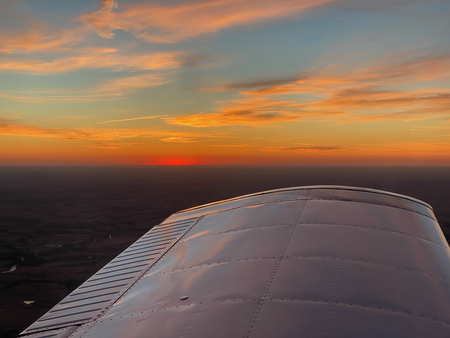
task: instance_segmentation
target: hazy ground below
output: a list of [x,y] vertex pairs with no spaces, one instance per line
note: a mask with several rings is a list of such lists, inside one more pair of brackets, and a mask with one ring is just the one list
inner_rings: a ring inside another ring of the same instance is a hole
[[[148,230],[176,211],[206,203],[269,189],[296,186],[333,184],[366,187],[390,191],[415,197],[431,204],[447,238],[450,238],[450,167],[297,167],[151,166],[125,167],[0,167],[0,272],[8,271],[16,265],[16,271],[0,274],[0,337],[12,337],[25,328]],[[28,305],[23,301],[35,301]]]

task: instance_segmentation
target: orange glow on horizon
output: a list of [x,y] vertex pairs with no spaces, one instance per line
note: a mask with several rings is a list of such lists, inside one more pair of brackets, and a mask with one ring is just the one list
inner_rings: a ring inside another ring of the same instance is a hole
[[166,165],[173,166],[192,165],[200,165],[205,164],[204,162],[194,158],[176,157],[170,157],[168,158],[161,158],[156,160],[148,164],[155,165]]

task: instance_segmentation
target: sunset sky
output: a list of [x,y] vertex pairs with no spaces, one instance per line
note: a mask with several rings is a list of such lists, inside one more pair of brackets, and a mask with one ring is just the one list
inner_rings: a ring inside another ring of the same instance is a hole
[[450,1],[414,0],[139,0],[0,0],[0,165],[43,164],[270,164],[329,165],[450,165]]

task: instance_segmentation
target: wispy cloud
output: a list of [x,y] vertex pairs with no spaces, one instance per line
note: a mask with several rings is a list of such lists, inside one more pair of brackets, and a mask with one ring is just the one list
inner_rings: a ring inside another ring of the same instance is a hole
[[180,57],[183,53],[179,52],[159,52],[144,54],[124,54],[113,48],[83,48],[65,57],[55,59],[51,61],[47,61],[32,59],[10,59],[4,58],[0,59],[0,71],[3,71],[28,74],[53,74],[73,72],[82,69],[105,68],[115,71],[122,71],[127,70],[131,71],[142,70],[163,70],[179,68],[181,66]]
[[201,141],[201,139],[192,137],[178,136],[169,136],[171,137],[166,137],[159,139],[164,142],[179,143],[190,143],[197,142]]
[[106,38],[111,38],[115,35],[111,32],[115,28],[112,22],[115,16],[114,10],[115,10],[119,7],[118,3],[114,0],[101,0],[102,7],[98,11],[94,12],[88,13],[80,17],[79,20],[86,22],[90,26],[94,28],[101,37]]
[[122,11],[117,1],[111,0],[102,0],[102,6],[98,11],[85,14],[78,19],[97,31],[99,35],[105,38],[112,38],[115,30],[123,30],[131,33],[136,37],[150,42],[169,43],[178,42],[205,34],[217,32],[229,28],[262,23],[284,18],[297,16],[305,11],[335,0],[219,0],[184,2],[179,4],[165,5],[154,3],[143,3],[126,6]]
[[251,97],[241,100],[225,102],[223,107],[219,109],[219,112],[213,113],[199,113],[186,115],[182,115],[165,119],[171,124],[184,125],[195,127],[206,127],[230,125],[257,125],[299,121],[306,118],[329,118],[341,115],[346,113],[335,111],[327,111],[325,112],[311,111],[304,109],[304,105],[294,100],[271,100],[259,97]]
[[131,118],[115,120],[111,120],[107,121],[99,122],[96,124],[102,124],[111,123],[129,121],[140,120],[149,119],[153,119],[167,116],[169,115],[153,115],[155,116],[151,116],[139,117]]
[[40,28],[36,28],[27,32],[8,32],[4,30],[0,33],[0,54],[27,54],[39,52],[55,52],[68,51],[70,47],[79,44],[85,40],[88,30],[84,27],[72,29],[53,28],[53,32],[47,32],[47,30],[52,28],[43,28],[47,25],[42,24]]
[[[217,90],[245,90],[240,92],[242,99],[225,103],[217,112],[189,114],[168,119],[170,123],[198,127],[240,124],[255,125],[266,123],[277,123],[299,121],[308,118],[319,119],[345,116],[345,122],[383,120],[399,120],[408,121],[424,119],[450,114],[450,89],[432,88],[440,81],[447,81],[450,77],[450,55],[424,57],[413,60],[400,61],[394,58],[382,61],[380,66],[359,67],[355,65],[348,69],[349,65],[332,66],[319,70],[311,70],[294,77],[279,78],[236,83],[220,87]],[[412,87],[415,85],[422,89],[398,89],[402,87]]]
[[270,147],[264,150],[268,151],[299,152],[328,152],[335,151],[350,150],[350,148],[334,146],[297,146],[293,147],[277,147],[279,148]]
[[305,12],[328,3],[342,2],[349,8],[368,10],[377,10],[389,8],[395,8],[399,6],[427,0],[396,0],[384,2],[341,0],[199,0],[174,4],[163,4],[155,2],[133,3],[128,3],[121,7],[120,1],[110,0],[100,0],[100,8],[96,11],[87,13],[70,21],[70,28],[55,26],[35,19],[21,6],[19,1],[11,1],[3,0],[0,13],[0,54],[27,54],[37,52],[43,53],[67,51],[87,40],[92,29],[100,36],[107,39],[112,38],[115,30],[123,30],[132,34],[137,38],[150,42],[169,43],[179,42],[205,34],[215,33],[227,29],[251,25],[259,25],[277,20],[300,16]]
[[85,40],[90,30],[87,26],[77,24],[70,28],[57,27],[46,22],[40,21],[33,18],[30,12],[26,10],[21,1],[2,0],[0,4],[0,54],[28,54],[38,52],[57,52],[66,51]]
[[257,146],[253,144],[215,144],[213,145],[207,145],[210,147],[230,148],[249,148]]
[[[345,91],[338,94],[333,98],[315,103],[312,105],[318,109],[344,109],[361,112],[354,118],[357,120],[400,120],[409,121],[425,119],[450,114],[450,90],[437,90],[417,90],[403,91],[399,90],[385,91],[372,90],[354,91]],[[377,109],[378,113],[369,112]]]
[[424,120],[432,118],[438,118],[450,115],[450,107],[444,107],[440,109],[429,109],[427,108],[423,109],[409,110],[397,112],[382,113],[374,114],[361,114],[354,117],[353,121],[387,121],[398,120],[407,122],[414,121]]
[[[222,56],[216,55],[194,55],[184,54],[186,55],[181,55],[179,59],[180,63],[185,67],[192,68],[200,66],[204,61],[210,61],[216,59],[223,58]],[[211,67],[211,63],[207,66]],[[217,68],[217,64],[213,66]]]
[[126,95],[152,87],[164,85],[173,81],[169,79],[163,74],[150,74],[146,73],[104,81],[101,85],[84,90],[57,90],[33,91],[26,93],[20,92],[13,95],[0,92],[0,98],[3,98],[19,102],[34,103],[84,102],[108,101],[124,99]]
[[268,88],[276,86],[280,86],[285,84],[289,84],[298,81],[306,76],[298,76],[282,77],[278,78],[262,79],[245,82],[241,82],[233,83],[215,87],[214,86],[210,87],[199,88],[200,91],[205,92],[236,91],[254,89]]
[[[440,56],[426,56],[413,60],[405,60],[398,57],[391,59],[380,60],[381,65],[377,66],[361,67],[350,70],[342,69],[348,65],[342,65],[330,66],[321,70],[313,70],[309,71],[309,75],[282,85],[270,85],[263,88],[252,91],[244,91],[243,94],[250,95],[272,95],[301,94],[317,92],[324,94],[334,94],[344,90],[370,89],[405,84],[410,84],[416,82],[445,80],[450,78],[450,55],[444,55]],[[241,89],[252,89],[250,87]]]
[[93,139],[96,137],[89,132],[82,129],[70,128],[47,128],[19,123],[5,119],[0,119],[0,134],[5,135],[27,136],[40,137],[53,137],[65,139]]
[[93,143],[86,144],[85,147],[103,149],[109,149],[114,150],[118,149],[122,146],[124,145],[116,143],[97,142],[93,142]]
[[235,111],[216,113],[211,113],[207,114],[203,113],[184,115],[179,116],[168,119],[171,124],[183,125],[195,127],[205,127],[231,125],[258,125],[270,123],[276,123],[292,121],[297,121],[301,118],[294,116],[290,116],[278,113],[272,113],[253,110],[247,110],[245,111]]
[[[99,147],[111,145],[111,142],[101,143],[107,141],[113,141],[139,139],[157,139],[166,142],[177,142],[184,143],[187,141],[191,142],[196,141],[209,141],[217,139],[222,136],[216,135],[212,136],[206,133],[174,131],[154,128],[54,128],[42,127],[14,121],[7,119],[0,118],[0,135],[39,137],[50,138],[56,138],[68,140],[77,140],[96,141],[88,144]],[[112,144],[113,147],[118,146],[117,144]]]
[[40,93],[42,94],[37,96],[23,95],[12,95],[4,93],[0,93],[0,98],[4,98],[10,100],[19,102],[32,103],[59,103],[63,102],[67,103],[86,102],[105,101],[118,100],[122,98],[120,93],[111,93],[91,94],[87,94],[85,91],[81,92],[65,92],[53,91],[55,92]]
[[121,93],[129,91],[134,91],[139,90],[145,88],[163,85],[172,82],[172,81],[168,79],[162,74],[142,74],[134,76],[123,77],[107,81],[100,86],[94,89],[94,91],[99,92],[117,92]]

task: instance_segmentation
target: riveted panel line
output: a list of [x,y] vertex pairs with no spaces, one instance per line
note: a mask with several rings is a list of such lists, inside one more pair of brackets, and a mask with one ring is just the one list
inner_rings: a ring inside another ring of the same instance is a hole
[[167,274],[175,273],[192,269],[200,268],[204,267],[208,267],[227,264],[242,262],[256,261],[267,260],[275,260],[279,258],[277,257],[264,257],[260,258],[255,258],[239,259],[220,262],[216,262],[212,263],[202,264],[185,268],[172,270],[155,274],[152,274],[144,277],[144,278],[148,278],[160,275]]
[[274,301],[289,302],[309,302],[323,304],[333,304],[339,306],[343,306],[356,307],[368,309],[373,310],[383,311],[394,313],[399,313],[408,316],[417,317],[420,319],[428,320],[449,326],[450,326],[450,322],[443,321],[420,314],[416,314],[395,309],[384,308],[380,307],[376,307],[363,304],[352,303],[344,302],[340,302],[328,301],[313,299],[283,299],[271,298],[270,300]]
[[450,249],[449,247],[437,242],[418,236],[399,231],[381,228],[371,227],[367,226],[350,224],[336,223],[318,223],[306,222],[302,222],[299,224],[310,225],[308,224],[315,225],[330,225],[351,227],[368,229],[372,230],[383,231],[411,237],[417,239],[432,243],[440,246],[446,249]]
[[423,322],[418,315],[419,311],[416,302],[416,298],[414,294],[413,289],[411,284],[410,271],[403,271],[403,274],[405,282],[406,290],[408,295],[409,307],[411,310],[410,314],[411,313],[416,316],[412,316],[413,320],[414,318],[415,336],[419,338],[424,336],[421,334],[422,330]]
[[360,203],[376,205],[404,210],[412,212],[426,217],[435,221],[436,220],[435,218],[417,211],[410,209],[398,206],[391,205],[383,203],[379,203],[371,201],[360,200],[352,199],[354,200],[347,199],[343,199],[323,198],[313,197],[309,199],[311,200],[315,200],[332,201],[339,201],[355,203]]
[[309,190],[306,196],[305,201],[302,206],[298,216],[290,234],[277,262],[271,274],[270,278],[262,295],[258,302],[253,318],[252,318],[248,328],[246,337],[249,338],[254,330],[257,320],[267,298],[269,292],[274,280],[279,267],[282,261],[284,255],[288,247],[296,228],[296,226],[299,222],[304,209],[307,203],[311,190]]
[[402,270],[409,271],[429,277],[435,278],[446,282],[450,283],[448,279],[419,270],[414,269],[406,267],[402,267],[394,265],[387,264],[379,262],[375,262],[348,258],[341,258],[322,256],[284,256],[283,259],[287,259],[291,258],[298,259],[306,259],[329,260],[338,260],[351,263],[364,264],[374,265],[381,266],[398,269]]
[[294,225],[294,223],[286,223],[282,224],[268,225],[253,227],[238,229],[231,230],[215,233],[197,237],[192,238],[184,240],[185,242],[193,240],[202,239],[223,234],[231,233],[240,232],[257,229],[261,229],[277,227],[281,227],[290,226]]
[[[305,201],[308,199],[306,198],[298,198],[296,199],[287,199],[277,200],[266,202],[260,202],[251,204],[239,205],[241,206],[226,209],[222,209],[217,211],[206,212],[201,216],[208,216],[230,211],[245,208],[257,206],[267,205],[281,203],[286,202]],[[178,215],[185,211],[182,211],[174,214]]]
[[[336,289],[341,270],[340,269],[340,265],[341,261],[335,259],[332,264],[333,264],[332,269],[332,274],[330,292],[330,301],[334,303],[336,296]],[[329,336],[333,334],[332,326],[335,321],[334,312],[334,306],[327,305],[325,312],[324,319],[324,325],[323,327],[325,336]],[[336,244],[336,248],[335,252],[337,257],[339,258],[341,254],[343,239],[342,228],[338,228],[338,234]]]

